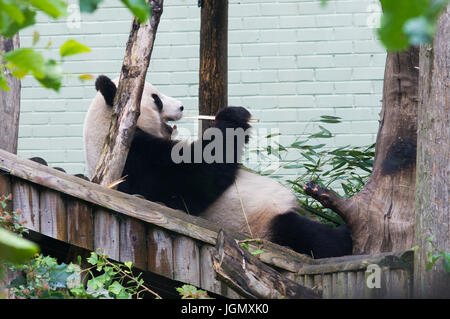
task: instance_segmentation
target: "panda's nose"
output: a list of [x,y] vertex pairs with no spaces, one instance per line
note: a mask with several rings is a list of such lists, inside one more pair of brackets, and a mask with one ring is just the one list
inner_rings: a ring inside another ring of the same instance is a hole
[[181,106],[180,109],[180,111],[183,111],[184,110],[184,106]]

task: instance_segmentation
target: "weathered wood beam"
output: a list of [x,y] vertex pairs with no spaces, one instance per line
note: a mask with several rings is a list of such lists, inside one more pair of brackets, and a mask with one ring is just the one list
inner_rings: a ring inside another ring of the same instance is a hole
[[[201,10],[200,45],[199,89],[199,114],[204,115],[215,115],[219,109],[227,107],[228,103],[228,36],[228,0],[209,0],[207,1],[202,1]],[[212,122],[207,120],[201,121],[202,129],[198,132],[200,133],[210,126]]]
[[109,132],[106,137],[104,146],[95,171],[91,180],[102,185],[107,185],[117,180],[121,177],[131,143],[135,132],[136,124],[139,115],[140,105],[142,95],[147,71],[149,64],[158,25],[163,9],[163,0],[151,0],[152,17],[144,24],[140,24],[136,18],[133,20],[124,58],[118,88],[114,102],[114,109]]
[[[0,170],[14,176],[42,186],[74,197],[133,218],[159,226],[163,228],[210,244],[215,245],[220,227],[202,218],[191,216],[185,213],[131,195],[116,191],[71,175],[26,159],[21,158],[11,153],[0,150]],[[287,248],[263,240],[264,253],[258,256],[261,261],[271,264],[283,269],[295,272],[306,264],[314,264],[318,261],[294,252]],[[243,240],[248,237],[237,232],[228,231],[237,240]]]
[[302,299],[321,298],[320,294],[313,290],[305,287],[287,278],[272,268],[260,261],[249,252],[238,245],[235,239],[231,237],[221,230],[218,235],[216,247],[216,253],[213,258],[213,267],[219,279],[223,281],[234,290],[246,298],[263,299]]

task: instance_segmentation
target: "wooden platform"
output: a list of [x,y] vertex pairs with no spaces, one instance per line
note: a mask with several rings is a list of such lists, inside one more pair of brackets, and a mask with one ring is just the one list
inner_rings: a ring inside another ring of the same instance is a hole
[[[212,262],[219,227],[203,219],[130,195],[108,189],[80,178],[0,150],[0,194],[13,193],[13,210],[20,209],[27,228],[53,238],[93,251],[100,249],[113,259],[124,262],[131,261],[137,267],[179,281],[192,284],[212,292],[232,298],[238,297],[236,293],[215,278]],[[282,273],[289,278],[308,287],[322,291],[324,298],[340,298],[409,297],[412,284],[412,252],[405,252],[382,254],[374,256],[353,256],[316,260],[296,253],[288,249],[269,242],[264,242],[262,249],[264,253],[258,255],[259,259]],[[366,283],[366,267],[371,264],[379,264],[382,270],[382,285],[380,289],[368,289]],[[237,240],[247,239],[245,235],[227,230]],[[260,249],[260,247],[250,243],[250,249]]]

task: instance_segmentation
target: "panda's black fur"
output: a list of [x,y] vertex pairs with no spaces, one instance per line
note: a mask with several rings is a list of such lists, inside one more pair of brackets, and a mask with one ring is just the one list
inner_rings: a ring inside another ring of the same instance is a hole
[[[124,182],[118,185],[118,190],[126,193],[143,195],[148,200],[162,203],[172,208],[181,210],[195,216],[200,216],[213,203],[219,199],[223,194],[235,182],[239,167],[239,159],[235,157],[233,162],[219,163],[194,162],[176,164],[172,159],[172,150],[177,143],[184,143],[154,136],[137,128],[126,162],[123,174],[126,178]],[[267,239],[280,245],[287,246],[296,251],[317,258],[322,258],[348,255],[352,254],[352,242],[350,232],[345,225],[334,228],[302,216],[296,210],[274,213],[269,222],[262,226],[270,231]],[[240,128],[247,130],[250,126],[248,122],[251,114],[243,107],[229,107],[220,111],[216,116],[214,126],[223,132],[226,128]],[[105,95],[105,100],[113,101],[115,92],[106,81],[100,80],[98,89]],[[198,145],[203,149],[213,141],[199,140],[190,144],[192,157],[194,153],[193,149]],[[238,150],[243,148],[244,144],[235,139],[234,154],[238,154]],[[258,189],[254,189],[255,197],[258,193]],[[248,140],[248,134],[245,139],[246,144]]]
[[[198,215],[203,211],[213,202],[233,183],[239,164],[236,158],[232,161],[226,162],[225,151],[222,152],[224,158],[221,163],[216,163],[194,162],[195,149],[199,143],[202,150],[213,141],[199,140],[189,145],[192,157],[190,162],[176,164],[171,158],[172,148],[179,142],[156,137],[137,129],[135,136],[131,145],[123,173],[126,178],[119,186],[117,190],[132,194],[139,194],[152,201],[161,202],[170,207],[182,210],[193,215]],[[217,114],[214,126],[222,131],[226,138],[225,128],[241,128],[245,131],[250,127],[248,123],[251,114],[244,108],[240,107],[227,107]],[[235,155],[244,145],[239,145],[239,139],[234,138]],[[224,149],[227,142],[225,138],[223,143]]]

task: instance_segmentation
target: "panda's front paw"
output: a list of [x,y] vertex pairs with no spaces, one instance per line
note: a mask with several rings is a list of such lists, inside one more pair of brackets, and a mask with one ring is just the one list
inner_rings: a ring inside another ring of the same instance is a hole
[[244,129],[251,127],[248,123],[251,117],[250,113],[247,109],[243,107],[238,107],[230,106],[220,110],[217,114],[215,119],[217,123],[221,122],[223,123],[227,123],[229,127],[241,127]]

